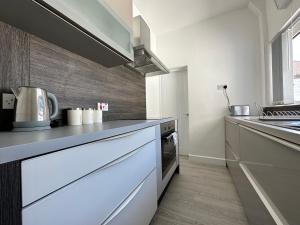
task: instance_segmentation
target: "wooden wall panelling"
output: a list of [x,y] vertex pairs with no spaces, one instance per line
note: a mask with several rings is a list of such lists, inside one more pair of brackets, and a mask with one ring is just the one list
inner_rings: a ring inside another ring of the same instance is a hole
[[62,109],[73,107],[96,107],[96,103],[100,101],[105,101],[109,103],[109,112],[104,114],[104,120],[127,119],[145,119],[146,115],[145,82],[145,78],[141,75],[123,66],[116,67],[111,69],[106,68],[98,64],[45,41],[34,36],[30,37],[30,85],[37,86],[44,88],[53,93],[57,96],[61,110]]
[[0,103],[0,130],[6,130],[12,127],[11,120],[12,122],[14,114],[12,110],[2,110],[2,93],[10,92],[10,87],[17,87],[23,85],[29,85],[29,35],[26,33],[18,29],[4,23],[0,22]]
[[29,84],[29,39],[28,34],[20,30],[10,26],[4,23],[0,22],[0,79],[1,77],[0,90],[3,91],[9,91],[11,87],[16,87]]

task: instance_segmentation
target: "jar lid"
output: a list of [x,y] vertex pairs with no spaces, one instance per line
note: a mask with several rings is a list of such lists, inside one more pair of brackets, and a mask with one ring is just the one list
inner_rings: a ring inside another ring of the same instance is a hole
[[69,108],[68,111],[71,110],[69,111],[73,110],[72,111],[78,110],[82,110],[82,108]]

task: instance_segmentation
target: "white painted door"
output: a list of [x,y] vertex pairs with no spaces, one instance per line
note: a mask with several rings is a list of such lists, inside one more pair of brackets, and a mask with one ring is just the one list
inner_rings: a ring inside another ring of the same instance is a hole
[[176,75],[177,81],[177,113],[178,123],[179,145],[179,154],[182,155],[188,155],[189,153],[189,148],[188,150],[189,144],[189,115],[188,94],[188,75],[187,70],[183,70],[185,71],[178,71],[173,73]]
[[161,117],[174,117],[178,119],[179,146],[180,154],[183,155],[188,155],[189,151],[188,149],[189,143],[189,125],[188,84],[188,76],[187,67],[181,69],[173,71],[169,74],[159,76],[149,77],[146,78],[146,85],[147,107],[147,118],[149,119]]
[[161,99],[161,76],[154,76],[150,77],[146,77],[146,102],[147,118],[150,119],[162,118]]

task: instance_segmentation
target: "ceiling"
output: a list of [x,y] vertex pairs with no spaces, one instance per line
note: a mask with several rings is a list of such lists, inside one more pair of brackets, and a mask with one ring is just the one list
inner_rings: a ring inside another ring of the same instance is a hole
[[148,24],[152,32],[153,32],[157,35],[181,28],[210,18],[244,6],[250,1],[248,0],[133,0],[134,3],[137,9],[144,18]]

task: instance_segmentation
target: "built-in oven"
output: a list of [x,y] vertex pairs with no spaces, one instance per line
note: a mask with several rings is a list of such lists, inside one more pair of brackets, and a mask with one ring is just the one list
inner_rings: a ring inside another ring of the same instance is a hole
[[156,126],[156,133],[157,137],[156,142],[157,156],[156,163],[157,183],[157,187],[158,201],[160,201],[174,173],[179,173],[179,155],[178,142],[176,122],[177,121],[170,119],[164,119],[166,122],[161,123],[160,126]]
[[168,121],[170,122],[162,123],[161,126],[161,148],[162,178],[164,178],[169,171],[176,162],[177,158],[177,133],[175,127],[175,121]]

